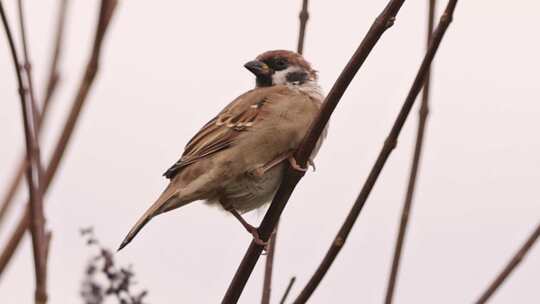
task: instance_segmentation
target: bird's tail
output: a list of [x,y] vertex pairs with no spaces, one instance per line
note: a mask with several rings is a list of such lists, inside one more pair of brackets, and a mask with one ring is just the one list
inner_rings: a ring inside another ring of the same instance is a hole
[[174,204],[180,206],[180,202],[176,202],[180,199],[178,190],[171,184],[165,190],[156,201],[142,216],[131,229],[120,245],[118,251],[124,248],[154,216],[166,211],[167,206]]

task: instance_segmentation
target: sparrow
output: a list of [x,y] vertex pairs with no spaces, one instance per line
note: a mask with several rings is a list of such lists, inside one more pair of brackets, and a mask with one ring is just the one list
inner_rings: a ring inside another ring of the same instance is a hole
[[[255,88],[241,95],[225,107],[221,112],[202,127],[187,144],[181,158],[163,174],[171,182],[159,197],[134,225],[121,244],[118,250],[124,248],[153,217],[199,200],[205,201],[209,204],[220,206],[234,216],[253,237],[258,244],[266,244],[259,237],[257,229],[245,221],[240,214],[256,209],[271,201],[281,182],[287,160],[294,169],[305,171],[307,168],[301,168],[293,157],[293,153],[300,143],[314,119],[318,114],[324,96],[318,82],[317,73],[300,54],[285,50],[272,50],[257,56],[255,60],[248,62],[243,66],[255,75]],[[325,136],[325,132],[318,142],[311,159],[316,155]]]

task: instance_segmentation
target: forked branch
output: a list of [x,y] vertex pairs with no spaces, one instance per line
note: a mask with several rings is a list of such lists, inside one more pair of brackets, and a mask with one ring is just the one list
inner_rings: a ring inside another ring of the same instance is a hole
[[[56,173],[77,122],[82,108],[95,79],[97,73],[101,50],[106,31],[109,25],[118,2],[117,0],[102,0],[91,55],[87,64],[85,72],[76,95],[73,101],[72,107],[63,128],[59,139],[55,146],[53,154],[48,166],[43,175],[43,181],[42,190],[44,194],[50,185]],[[0,256],[0,276],[5,268],[11,259],[30,223],[30,214],[27,209],[17,226]]]
[[[334,110],[352,80],[383,33],[392,26],[396,15],[405,0],[392,0],[387,5],[371,27],[358,48],[340,75],[323,103],[319,114],[311,126],[295,154],[295,158],[301,166],[305,167],[308,159]],[[293,169],[287,165],[283,180],[258,230],[262,240],[267,241],[274,229],[296,185],[305,173]],[[242,293],[244,288],[263,249],[261,246],[252,241],[232,280],[221,303],[236,303]]]
[[368,197],[380,174],[389,156],[397,144],[398,137],[405,122],[423,85],[433,59],[445,33],[452,19],[457,0],[450,0],[442,16],[436,29],[415,79],[410,89],[403,105],[385,142],[361,190],[347,217],[318,268],[298,297],[294,303],[306,303],[325,275],[342,248]]
[[[41,111],[38,111],[36,127],[37,129],[38,139],[48,113],[53,95],[57,88],[60,76],[58,65],[59,65],[61,55],[61,51],[68,0],[62,0],[60,4],[58,16],[53,55],[51,62],[47,87],[41,107]],[[0,204],[0,229],[4,221],[4,219],[10,208],[13,202],[14,197],[19,186],[27,166],[26,158],[23,155],[14,175],[4,196]]]
[[[278,229],[280,224],[278,222],[275,227],[274,232],[271,236],[269,242],[266,258],[265,273],[264,272],[263,288],[261,304],[269,304],[270,302],[272,280],[273,268]],[[299,14],[299,31],[297,47],[297,53],[303,54],[303,50],[305,38],[305,33],[308,17],[309,19],[308,4],[308,0],[302,0],[302,6],[301,10]]]
[[[24,85],[23,79],[20,67],[20,63],[9,24],[2,2],[0,2],[0,13],[11,52],[13,64],[15,70],[17,81],[23,120],[25,139],[27,167],[26,172],[26,176],[30,198],[29,205],[29,218],[35,268],[35,279],[36,283],[35,292],[35,303],[47,303],[46,278],[46,246],[47,239],[45,235],[42,196],[40,189],[39,179],[40,155],[35,126],[36,121],[34,116],[36,112],[34,103],[27,98],[27,90]],[[21,4],[19,1],[20,20],[24,51],[26,60],[25,65],[28,83],[31,87],[31,79],[27,48],[25,38],[24,23]]]

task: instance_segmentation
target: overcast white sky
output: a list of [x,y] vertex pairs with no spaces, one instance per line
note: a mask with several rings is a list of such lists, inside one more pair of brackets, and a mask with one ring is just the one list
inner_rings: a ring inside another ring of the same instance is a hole
[[[179,157],[186,142],[203,124],[233,98],[254,86],[252,76],[241,65],[268,49],[296,48],[300,1],[165,1],[155,2],[131,0],[121,2],[105,44],[101,70],[57,178],[47,196],[46,216],[54,235],[49,260],[50,303],[80,303],[79,290],[84,267],[92,251],[86,248],[78,233],[79,227],[94,226],[102,243],[115,249],[128,229],[167,184],[160,174]],[[432,103],[423,162],[396,295],[396,303],[471,303],[513,254],[540,219],[539,189],[540,145],[538,134],[540,116],[538,14],[540,7],[537,1],[483,1],[459,1],[454,20],[435,59]],[[427,1],[406,1],[394,26],[384,35],[334,112],[329,135],[316,161],[317,172],[309,172],[295,191],[282,219],[275,263],[273,303],[279,299],[291,275],[298,278],[291,295],[295,296],[319,263],[359,191],[412,82],[423,53]],[[234,218],[197,202],[177,211],[154,219],[133,243],[117,256],[120,264],[133,264],[141,287],[149,289],[149,303],[219,303],[251,239]],[[404,129],[399,145],[389,160],[341,254],[314,295],[310,303],[382,303],[408,173],[417,119],[416,108]],[[318,1],[311,1],[304,56],[320,71],[320,82],[327,92],[386,1]],[[75,90],[89,51],[98,1],[71,1],[62,69],[63,80],[43,141],[48,156]],[[23,146],[22,127],[15,80],[3,32],[0,39],[0,194],[11,177]],[[39,98],[46,76],[58,1],[27,1],[27,18]],[[0,303],[33,303],[33,276],[30,240],[28,236],[0,281]],[[536,247],[493,299],[492,303],[539,303],[540,246]],[[263,257],[245,290],[240,303],[258,303],[262,285]],[[22,209],[23,193],[6,224],[0,228],[0,241],[3,245]],[[14,27],[16,1],[4,1]],[[254,212],[247,217],[253,224],[261,221],[263,212]]]

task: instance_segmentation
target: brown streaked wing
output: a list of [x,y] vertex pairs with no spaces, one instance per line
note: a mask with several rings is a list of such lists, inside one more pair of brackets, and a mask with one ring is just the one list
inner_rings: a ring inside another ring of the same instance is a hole
[[181,158],[163,174],[167,178],[172,179],[185,167],[218,152],[228,148],[233,144],[235,139],[241,132],[246,130],[254,124],[259,113],[264,104],[268,94],[253,94],[255,91],[251,91],[237,99],[230,104],[217,116],[206,124],[188,143]]

